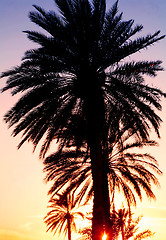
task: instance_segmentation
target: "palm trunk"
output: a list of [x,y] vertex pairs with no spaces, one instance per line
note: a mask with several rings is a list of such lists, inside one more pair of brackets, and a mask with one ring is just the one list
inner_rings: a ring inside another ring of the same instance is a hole
[[102,239],[102,237],[104,230],[104,207],[103,188],[103,177],[102,170],[103,166],[102,165],[102,157],[101,146],[97,144],[94,144],[94,146],[91,146],[91,162],[92,168],[93,188],[94,195],[93,206],[93,210],[92,229],[92,238],[93,240],[97,240]]
[[71,240],[71,218],[69,210],[69,201],[68,203],[69,200],[67,195],[66,199],[67,203],[67,224],[68,236],[68,240]]
[[67,223],[68,235],[68,240],[71,240],[71,225],[70,218],[67,219]]
[[[95,94],[91,94],[90,99],[88,102],[87,120],[88,126],[88,141],[90,148],[91,165],[92,169],[93,189],[94,194],[93,207],[92,231],[92,240],[101,240],[105,229],[106,233],[109,229],[110,217],[110,207],[109,192],[107,174],[107,162],[104,158],[102,146],[103,134],[105,134],[103,128],[105,119],[104,110],[104,103],[101,97],[99,100],[99,96],[102,96],[102,94],[97,94],[95,97]],[[93,93],[97,93],[96,92],[93,88]],[[107,239],[110,240],[109,236]]]
[[91,157],[92,169],[93,187],[94,195],[93,210],[92,231],[92,239],[95,240],[101,240],[104,232],[105,231],[107,235],[107,240],[111,240],[111,236],[110,215],[110,207],[109,194],[108,183],[107,174],[102,156],[102,150],[100,145],[96,144],[96,146],[92,147],[91,148]]
[[108,168],[107,164],[106,159],[103,159],[103,188],[104,204],[104,214],[105,218],[104,221],[105,231],[107,234],[107,240],[111,240],[113,235],[112,221],[111,223],[110,219],[110,203],[109,186],[107,174],[108,170],[106,169]]
[[107,142],[106,145],[104,152],[103,161],[103,177],[104,185],[103,189],[104,201],[104,206],[105,224],[105,231],[107,234],[107,240],[109,240],[113,239],[113,220],[111,219],[110,212],[111,212],[110,209],[111,204],[110,201],[109,183],[108,178],[108,173],[109,169],[108,162],[108,157]]
[[111,240],[113,236],[113,224],[110,220],[110,201],[109,190],[107,174],[107,164],[106,159],[103,159],[102,150],[101,146],[97,144],[96,145],[95,147],[91,147],[91,157],[92,171],[93,183],[94,197],[93,210],[92,231],[92,239],[95,240],[101,240],[104,232],[105,231],[107,235],[107,240]]
[[67,220],[68,236],[68,240],[71,240],[71,222],[69,217]]
[[121,227],[122,240],[125,240],[124,233],[124,228],[123,223]]

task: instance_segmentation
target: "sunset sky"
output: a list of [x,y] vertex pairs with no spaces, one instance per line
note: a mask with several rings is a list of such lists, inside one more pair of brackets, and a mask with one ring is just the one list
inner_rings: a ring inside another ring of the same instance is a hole
[[[39,147],[36,152],[32,153],[33,149],[31,143],[25,143],[20,150],[17,150],[17,146],[20,140],[20,136],[15,138],[11,137],[11,130],[3,121],[3,116],[6,112],[14,103],[18,97],[11,97],[10,93],[6,92],[0,95],[0,240],[52,240],[57,238],[53,237],[52,233],[46,233],[46,227],[43,222],[43,218],[47,212],[47,203],[48,201],[47,192],[49,188],[43,181],[44,175],[42,171],[42,162],[38,159]],[[41,6],[48,10],[55,10],[55,5],[53,0],[0,0],[0,73],[20,63],[25,51],[33,47],[32,43],[28,40],[22,30],[41,30],[28,20],[28,12],[33,10],[32,4]],[[148,201],[145,196],[142,203],[138,203],[138,207],[135,211],[137,215],[142,215],[144,216],[141,222],[141,227],[149,228],[151,231],[156,233],[152,240],[166,240],[166,98],[163,102],[163,109],[160,115],[163,120],[161,128],[161,139],[158,141],[160,146],[146,150],[156,157],[163,172],[163,176],[159,177],[161,185],[160,189],[153,188],[157,197],[157,201]],[[132,18],[139,24],[143,24],[144,28],[141,35],[153,33],[157,30],[161,30],[161,34],[166,34],[166,0],[119,0],[119,10],[124,12],[124,19],[128,20]],[[163,60],[162,66],[166,69],[166,39],[145,50],[136,55],[131,56],[129,60],[133,59],[146,60]],[[160,88],[166,92],[166,71],[158,74],[157,78],[148,79],[148,82]],[[112,5],[115,1],[107,0],[107,7]],[[5,79],[0,81],[0,89],[5,85]]]

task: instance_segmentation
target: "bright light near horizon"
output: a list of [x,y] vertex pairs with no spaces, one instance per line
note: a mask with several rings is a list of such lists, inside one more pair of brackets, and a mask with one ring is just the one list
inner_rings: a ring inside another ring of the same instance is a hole
[[102,240],[106,240],[107,238],[107,236],[105,232],[102,238]]

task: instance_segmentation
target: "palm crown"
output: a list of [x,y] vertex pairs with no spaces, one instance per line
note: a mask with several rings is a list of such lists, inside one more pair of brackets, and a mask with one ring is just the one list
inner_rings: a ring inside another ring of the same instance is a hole
[[[47,12],[38,6],[34,5],[36,12],[30,12],[29,16],[31,20],[45,30],[47,34],[31,31],[25,31],[29,39],[39,44],[38,48],[26,52],[21,65],[8,72],[3,73],[2,76],[9,76],[6,87],[2,90],[12,89],[12,95],[21,92],[25,93],[15,106],[6,114],[5,119],[11,126],[15,124],[14,135],[23,132],[24,137],[19,146],[20,146],[27,140],[31,140],[35,147],[45,134],[45,140],[41,152],[44,156],[52,140],[59,139],[65,144],[65,142],[73,142],[81,145],[84,140],[90,141],[88,121],[91,117],[91,111],[99,116],[102,127],[100,135],[104,138],[112,127],[113,115],[120,114],[122,124],[128,124],[133,121],[132,128],[139,133],[142,138],[148,138],[149,123],[151,123],[159,136],[158,128],[161,120],[154,112],[152,106],[158,109],[161,109],[159,102],[162,92],[156,88],[152,88],[144,84],[143,75],[147,74],[155,77],[156,72],[162,69],[160,65],[160,61],[133,62],[127,63],[123,60],[128,56],[146,47],[163,38],[163,36],[159,36],[159,31],[151,35],[144,37],[139,37],[135,40],[130,40],[134,35],[142,30],[142,25],[133,26],[133,20],[126,21],[122,21],[122,14],[117,13],[118,0],[106,14],[105,9],[105,1],[97,1],[93,0],[91,4],[88,0],[72,1],[61,1],[55,0],[61,14],[59,17],[54,11]],[[80,131],[80,121],[83,123],[84,131]],[[66,138],[64,132],[67,133]]]
[[71,240],[71,231],[73,228],[76,232],[76,227],[75,218],[78,217],[84,218],[84,214],[77,209],[81,206],[78,206],[78,198],[73,195],[75,194],[70,192],[65,198],[64,198],[63,194],[59,194],[55,197],[50,199],[49,203],[51,204],[48,206],[52,209],[47,214],[44,219],[47,226],[47,231],[51,230],[55,234],[58,230],[60,235],[64,235],[68,234],[68,240]]

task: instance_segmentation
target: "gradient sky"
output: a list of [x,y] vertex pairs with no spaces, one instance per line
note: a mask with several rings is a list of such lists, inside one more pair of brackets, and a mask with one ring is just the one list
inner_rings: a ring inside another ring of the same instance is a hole
[[[0,240],[50,240],[57,239],[50,233],[46,233],[46,227],[43,222],[43,217],[47,211],[46,207],[48,199],[47,194],[48,186],[43,182],[44,175],[42,172],[42,164],[38,157],[39,147],[33,155],[31,143],[26,143],[18,152],[17,146],[21,137],[11,138],[11,130],[7,130],[7,126],[3,121],[3,115],[13,104],[17,99],[17,97],[11,97],[9,93],[5,92],[4,94],[0,94]],[[0,72],[7,70],[20,63],[22,57],[25,51],[33,47],[33,46],[22,31],[25,30],[36,30],[36,26],[28,20],[28,12],[33,9],[32,4],[40,5],[48,10],[55,9],[54,0],[0,0]],[[139,203],[136,211],[137,215],[144,215],[141,225],[157,233],[152,239],[159,240],[165,240],[166,238],[166,140],[166,102],[164,99],[163,104],[163,109],[160,115],[163,119],[163,123],[161,127],[161,138],[159,142],[159,147],[147,150],[157,158],[164,175],[160,177],[161,189],[154,189],[157,197],[157,201],[148,202],[145,197],[142,203]],[[162,34],[166,33],[166,0],[119,0],[119,8],[124,14],[124,19],[134,19],[136,23],[143,24],[144,28],[142,35],[160,30]],[[157,60],[159,59],[163,61],[163,66],[166,70],[166,40],[162,40],[147,50],[145,50],[136,55],[130,57],[130,59],[135,58],[142,60]],[[161,72],[156,78],[149,80],[153,85],[157,86],[166,92],[166,72]],[[5,80],[0,80],[0,89],[4,86]],[[114,1],[108,0],[108,6],[111,6]]]

